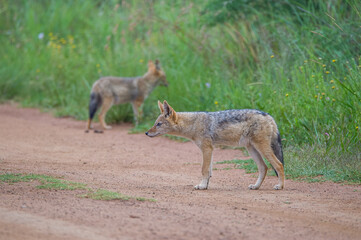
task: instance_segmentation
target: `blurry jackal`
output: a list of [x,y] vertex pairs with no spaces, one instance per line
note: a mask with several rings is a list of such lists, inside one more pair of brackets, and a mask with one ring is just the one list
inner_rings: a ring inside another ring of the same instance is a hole
[[91,129],[91,122],[97,110],[100,108],[99,119],[101,126],[105,129],[110,129],[111,127],[106,124],[105,119],[106,114],[112,105],[127,103],[131,103],[134,114],[134,119],[137,126],[142,115],[142,106],[145,100],[155,87],[160,84],[168,87],[168,81],[167,83],[165,72],[161,69],[159,60],[156,60],[154,64],[151,60],[148,63],[148,71],[143,76],[137,77],[112,77],[114,76],[102,77],[93,84],[90,96],[89,111],[89,118],[87,124],[87,130]]

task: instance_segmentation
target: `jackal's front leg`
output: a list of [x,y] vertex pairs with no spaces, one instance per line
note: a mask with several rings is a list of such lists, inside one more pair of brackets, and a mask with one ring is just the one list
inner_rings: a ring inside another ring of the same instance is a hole
[[200,146],[203,154],[202,174],[202,181],[197,185],[194,188],[198,190],[204,190],[208,188],[209,180],[211,176],[212,172],[212,154],[213,148],[211,144],[209,143],[205,143]]

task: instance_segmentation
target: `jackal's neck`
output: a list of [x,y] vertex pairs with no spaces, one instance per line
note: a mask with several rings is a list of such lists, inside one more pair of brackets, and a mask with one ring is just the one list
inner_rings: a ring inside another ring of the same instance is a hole
[[143,95],[148,96],[153,90],[157,85],[158,83],[158,78],[152,74],[146,73],[145,75],[141,77],[138,81],[138,85],[140,89],[143,94]]
[[142,81],[149,85],[154,85],[154,87],[157,83],[159,78],[160,77],[152,73],[148,72],[146,74],[145,73],[141,79],[141,81]]
[[170,133],[179,136],[188,138],[194,140],[204,131],[206,124],[205,124],[207,120],[208,116],[205,112],[178,112],[177,115],[177,127],[175,128],[175,132]]

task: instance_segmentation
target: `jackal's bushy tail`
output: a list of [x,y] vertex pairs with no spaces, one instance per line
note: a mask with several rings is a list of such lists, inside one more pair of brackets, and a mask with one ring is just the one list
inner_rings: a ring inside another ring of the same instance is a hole
[[273,137],[271,144],[272,149],[274,153],[280,162],[284,165],[283,153],[281,139],[280,134],[281,133],[277,132],[277,136]]
[[93,119],[94,116],[96,112],[101,105],[102,99],[99,93],[92,92],[90,96],[89,111],[89,119]]

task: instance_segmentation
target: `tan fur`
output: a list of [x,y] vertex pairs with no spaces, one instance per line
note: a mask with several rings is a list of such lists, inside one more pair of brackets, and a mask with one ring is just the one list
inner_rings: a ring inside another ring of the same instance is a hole
[[[90,94],[97,94],[100,96],[101,102],[99,117],[99,121],[104,129],[110,129],[111,127],[106,124],[105,119],[107,111],[115,104],[131,103],[133,109],[135,122],[138,124],[143,115],[142,106],[145,100],[155,87],[160,84],[167,86],[168,84],[165,73],[160,67],[160,63],[157,59],[154,64],[151,60],[148,63],[148,71],[143,76],[130,78],[124,77],[102,77],[94,83]],[[91,116],[87,123],[87,129],[91,129]]]
[[[262,157],[266,158],[274,168],[278,175],[278,184],[273,187],[277,190],[283,189],[285,177],[283,165],[283,158],[281,142],[277,126],[273,118],[269,115],[260,111],[250,109],[221,111],[219,112],[176,112],[165,100],[163,104],[158,101],[158,106],[161,112],[154,125],[145,135],[153,137],[165,134],[170,134],[185,137],[193,141],[201,150],[203,154],[202,175],[202,180],[199,184],[195,186],[195,189],[207,189],[210,178],[212,174],[212,153],[214,146],[220,145],[237,146],[246,147],[252,157],[258,166],[259,176],[255,184],[249,186],[249,189],[259,189],[266,175],[268,169]],[[275,153],[281,157],[278,159]]]

